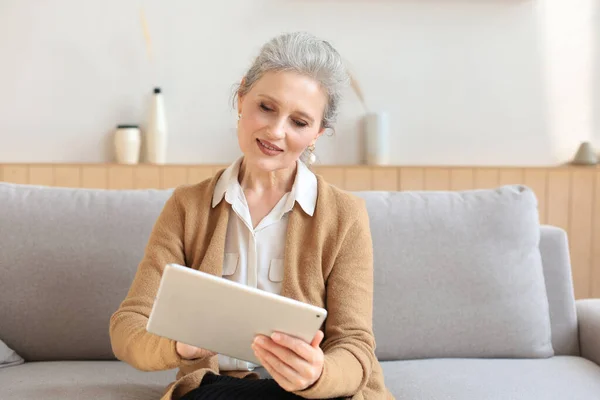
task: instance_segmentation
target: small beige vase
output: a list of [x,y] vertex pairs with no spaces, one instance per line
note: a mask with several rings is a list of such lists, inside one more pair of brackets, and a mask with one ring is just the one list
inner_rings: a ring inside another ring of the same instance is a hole
[[122,164],[136,164],[139,162],[141,141],[141,133],[138,125],[118,125],[114,133],[114,146],[116,162]]

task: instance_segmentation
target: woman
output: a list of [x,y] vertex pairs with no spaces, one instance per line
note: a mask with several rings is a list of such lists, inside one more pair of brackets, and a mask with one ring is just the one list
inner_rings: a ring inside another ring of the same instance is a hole
[[[139,369],[147,371],[179,368],[176,382],[170,385],[163,399],[316,399],[335,398],[378,399],[393,398],[385,388],[381,368],[374,354],[375,343],[372,328],[373,258],[368,216],[362,201],[329,185],[310,171],[299,158],[305,154],[312,163],[315,142],[334,122],[342,90],[348,79],[339,54],[326,42],[303,32],[278,36],[267,43],[239,86],[237,93],[238,123],[238,140],[243,156],[215,177],[195,185],[177,188],[166,204],[156,223],[128,295],[111,318],[110,335],[115,356]],[[247,363],[148,333],[145,329],[164,266],[169,263],[176,263],[328,309],[328,319],[310,344],[282,334],[256,338],[252,348],[265,369],[255,369]]]

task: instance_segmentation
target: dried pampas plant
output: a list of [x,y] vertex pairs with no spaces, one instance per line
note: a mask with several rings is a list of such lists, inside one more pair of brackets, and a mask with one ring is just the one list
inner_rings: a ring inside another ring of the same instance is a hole
[[350,85],[353,90],[357,96],[361,103],[366,114],[368,110],[363,92],[358,83],[358,82],[354,76],[349,70],[348,73],[350,80]]
[[140,18],[144,37],[146,45],[147,54],[149,58],[150,62],[154,61],[153,60],[153,57],[152,44],[149,30],[147,20],[145,16],[144,8],[143,5],[140,9]]

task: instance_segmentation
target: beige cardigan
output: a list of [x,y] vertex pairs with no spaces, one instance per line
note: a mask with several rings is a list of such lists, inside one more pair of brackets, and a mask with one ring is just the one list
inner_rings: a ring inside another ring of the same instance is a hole
[[[328,316],[324,325],[325,337],[321,345],[325,358],[323,374],[313,386],[295,393],[305,398],[318,399],[337,397],[350,397],[354,399],[388,399],[393,398],[384,385],[383,373],[374,353],[375,344],[372,328],[373,270],[373,256],[368,216],[363,201],[326,183],[318,176],[318,196],[315,214],[310,218],[296,203],[289,217],[284,258],[285,271],[281,295],[328,309]],[[152,371],[179,368],[176,381],[168,387],[162,400],[177,399],[198,386],[207,370],[218,374],[218,360],[216,356],[193,360],[184,360],[176,354],[175,341],[148,333],[145,328],[159,284],[164,266],[169,263],[177,263],[221,277],[230,204],[222,202],[213,209],[211,205],[213,190],[222,171],[214,177],[195,185],[178,187],[166,203],[153,229],[143,257],[127,296],[110,319],[110,334],[112,347],[116,357],[141,370]],[[254,372],[230,371],[222,373],[232,376],[258,378]]]

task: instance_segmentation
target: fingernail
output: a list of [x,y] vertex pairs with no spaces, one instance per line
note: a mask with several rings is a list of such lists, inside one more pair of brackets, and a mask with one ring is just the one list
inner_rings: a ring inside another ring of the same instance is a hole
[[262,337],[258,337],[255,339],[255,343],[259,344],[263,344],[265,343],[265,339]]
[[271,336],[273,340],[277,341],[281,340],[281,334],[277,333],[273,333],[272,336]]

